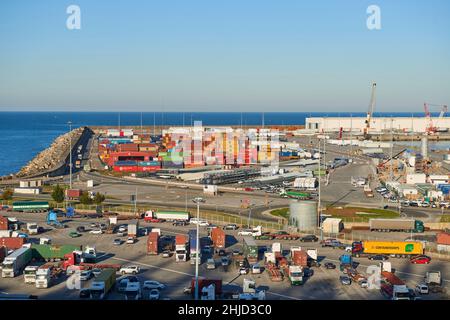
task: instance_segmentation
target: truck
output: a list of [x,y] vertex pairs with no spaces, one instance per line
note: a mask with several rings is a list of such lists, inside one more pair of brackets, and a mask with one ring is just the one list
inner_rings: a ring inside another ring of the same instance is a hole
[[38,234],[39,230],[39,228],[37,224],[35,223],[28,223],[26,224],[26,228],[27,230],[29,235],[31,235]]
[[364,192],[365,196],[369,198],[373,198],[374,196],[372,189],[367,185],[365,185],[364,188]]
[[422,242],[410,241],[364,241],[360,242],[352,242],[352,255],[355,257],[364,257],[364,256],[380,254],[385,255],[391,255],[397,257],[401,257],[405,258],[424,254],[424,247]]
[[81,167],[81,160],[79,159],[78,158],[75,162],[75,168],[80,169]]
[[32,253],[33,259],[47,261],[53,261],[64,260],[65,255],[72,252],[77,251],[81,251],[83,246],[77,245],[50,245],[32,244]]
[[32,253],[30,248],[26,247],[21,248],[16,250],[5,258],[2,265],[2,278],[9,277],[14,277],[18,275],[26,266],[30,262],[32,258]]
[[65,228],[65,224],[64,226],[60,221],[59,223],[58,217],[56,212],[52,210],[50,210],[47,215],[46,221],[48,225],[55,226],[53,227],[60,228]]
[[128,281],[125,290],[124,294],[125,296],[125,300],[138,300],[142,299],[142,290],[141,283],[139,282],[134,282]]
[[428,287],[429,291],[433,293],[446,293],[446,288],[442,286],[442,282],[441,273],[440,271],[429,271],[431,272],[426,272],[425,279],[425,283]]
[[71,273],[68,271],[83,270],[100,269],[104,269],[111,268],[109,269],[119,270],[122,266],[119,264],[112,264],[92,263],[84,262],[82,256],[82,251],[75,251],[68,253],[64,256],[64,260],[60,264],[63,270],[66,270],[67,273]]
[[144,217],[144,221],[151,222],[158,222],[162,220],[171,221],[189,221],[190,217],[190,213],[185,211],[158,211],[148,210],[150,211],[146,211]]
[[344,271],[347,269],[352,269],[353,267],[353,262],[352,255],[350,254],[344,254],[339,257],[340,267],[340,271]]
[[307,267],[308,265],[308,255],[306,251],[302,250],[302,248],[297,246],[291,246],[290,254],[290,258],[293,266]]
[[318,253],[317,249],[307,249],[306,251],[308,256],[307,259],[308,267],[320,267],[320,264],[318,260]]
[[194,265],[195,263],[196,265],[196,258],[198,255],[198,264],[202,263],[201,262],[201,252],[200,243],[199,246],[199,251],[197,255],[197,250],[196,245],[197,247],[197,241],[196,237],[197,235],[197,231],[194,229],[188,231],[189,241],[190,254],[189,256],[190,260],[190,264]]
[[226,235],[224,231],[220,228],[215,228],[211,230],[211,232],[210,237],[212,241],[215,248],[218,249],[222,249],[226,247]]
[[38,269],[38,266],[34,265],[34,266],[26,266],[23,272],[24,276],[24,282],[27,284],[32,284],[36,283],[36,273]]
[[176,262],[185,261],[187,261],[187,254],[188,250],[187,245],[187,240],[185,235],[177,234],[175,238],[175,256]]
[[13,211],[24,212],[44,212],[48,210],[49,208],[49,202],[45,201],[19,201],[17,202],[13,202]]
[[67,199],[71,200],[78,199],[79,199],[82,193],[82,190],[80,189],[66,189],[65,194]]
[[158,253],[158,246],[159,234],[156,232],[150,232],[147,239],[147,254],[150,255],[157,255]]
[[138,220],[134,220],[134,221],[128,224],[128,228],[127,232],[129,238],[130,237],[136,238],[138,235],[139,226],[139,222]]
[[370,231],[392,232],[390,231],[404,232],[423,233],[425,230],[423,221],[412,219],[369,219],[369,225]]
[[36,288],[47,288],[51,286],[52,280],[53,279],[52,274],[53,269],[55,266],[51,263],[46,263],[38,268],[36,272],[36,279],[35,284]]
[[200,300],[215,300],[216,298],[216,293],[215,284],[213,283],[208,286],[204,286],[202,289],[200,296]]
[[403,284],[404,285],[393,285],[386,283],[382,283],[380,289],[381,293],[385,296],[386,296],[391,300],[411,300],[411,294],[407,286]]
[[291,284],[291,285],[295,286],[297,285],[301,285],[304,283],[303,278],[303,270],[302,266],[298,265],[290,265],[288,269],[288,278]]
[[265,300],[265,291],[263,290],[257,290],[256,287],[256,282],[252,280],[244,278],[243,283],[243,293],[239,295],[239,300]]
[[256,263],[258,260],[258,247],[255,241],[252,237],[247,236],[243,238],[243,252],[245,257],[250,264]]
[[104,299],[114,285],[116,281],[116,270],[112,268],[107,268],[102,270],[102,271],[92,282],[90,288],[90,293],[91,299],[95,299],[99,300]]
[[[215,296],[220,296],[222,293],[222,280],[220,279],[208,279],[203,277],[199,277],[198,280],[198,288],[199,296],[202,295],[203,289],[203,288],[208,287],[211,285],[214,285],[214,292]],[[192,278],[191,281],[190,287],[190,291],[193,296],[195,295],[195,278]],[[209,295],[211,296],[210,292]],[[204,300],[206,299],[201,299]]]
[[263,233],[259,235],[254,236],[255,239],[262,240],[297,240],[302,237],[300,235],[292,234],[282,230],[271,233]]

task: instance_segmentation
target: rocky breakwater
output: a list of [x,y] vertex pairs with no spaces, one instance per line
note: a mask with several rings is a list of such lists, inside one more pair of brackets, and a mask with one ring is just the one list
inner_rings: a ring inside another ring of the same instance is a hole
[[82,134],[84,129],[82,128],[77,128],[68,133],[62,135],[56,138],[51,145],[40,153],[19,171],[15,176],[19,178],[24,177],[31,177],[39,175],[43,175],[51,171],[59,168],[64,162],[70,151],[70,140],[72,140],[72,146],[76,143]]

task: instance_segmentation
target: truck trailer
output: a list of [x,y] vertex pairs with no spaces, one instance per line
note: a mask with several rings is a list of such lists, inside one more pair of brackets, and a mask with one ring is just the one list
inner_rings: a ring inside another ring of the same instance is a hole
[[199,261],[198,262],[200,265],[201,261],[201,253],[200,243],[199,244],[199,250],[200,252],[197,253],[197,240],[196,235],[197,237],[197,232],[194,228],[193,230],[189,230],[188,234],[189,238],[190,255],[189,256],[191,265],[192,264],[196,264],[196,257],[198,256]]
[[157,255],[158,253],[158,247],[159,233],[155,232],[150,232],[147,239],[147,254],[150,255]]
[[187,239],[185,235],[177,234],[175,240],[175,256],[176,262],[187,261],[188,255],[188,248]]
[[181,211],[156,211],[150,210],[145,212],[144,220],[150,222],[152,222],[156,220],[177,221],[189,221],[190,217],[190,216],[189,212]]
[[377,254],[392,255],[396,257],[410,257],[424,254],[424,248],[422,242],[406,241],[365,241],[361,242],[352,242],[352,255],[356,257],[364,257],[364,256]]
[[393,231],[402,232],[406,232],[423,233],[425,229],[423,222],[419,220],[409,219],[369,219],[369,225],[370,231],[376,231],[389,232]]
[[90,289],[91,299],[95,299],[99,300],[104,299],[114,285],[116,281],[116,270],[112,268],[107,268],[102,270],[102,272],[92,281]]
[[33,259],[46,261],[50,261],[63,260],[66,254],[71,253],[75,251],[81,251],[83,246],[77,245],[56,245],[34,244],[31,246]]
[[211,232],[210,237],[212,241],[215,248],[218,249],[222,249],[226,247],[226,235],[224,231],[220,228],[215,228],[211,230]]
[[250,264],[255,263],[258,261],[258,247],[255,241],[252,237],[247,236],[243,238],[243,251],[244,255],[247,259],[247,260]]
[[9,277],[14,277],[18,275],[26,266],[30,262],[32,258],[32,253],[30,247],[23,247],[16,250],[5,258],[2,265],[2,278]]
[[43,212],[48,210],[49,208],[49,203],[46,201],[20,201],[18,202],[13,202],[13,211],[24,212]]

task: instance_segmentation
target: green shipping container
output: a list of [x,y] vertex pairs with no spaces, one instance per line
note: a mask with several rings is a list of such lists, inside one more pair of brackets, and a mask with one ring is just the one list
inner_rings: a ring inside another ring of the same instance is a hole
[[57,259],[62,260],[66,254],[70,253],[77,250],[81,250],[82,248],[81,246],[73,245],[44,245],[32,244],[32,250],[33,258],[39,260],[50,260]]
[[49,208],[49,203],[45,201],[23,201],[19,202],[13,202],[13,211],[29,211],[48,210]]
[[244,255],[250,263],[256,263],[258,260],[258,247],[256,243],[252,237],[244,237],[243,242],[243,251]]

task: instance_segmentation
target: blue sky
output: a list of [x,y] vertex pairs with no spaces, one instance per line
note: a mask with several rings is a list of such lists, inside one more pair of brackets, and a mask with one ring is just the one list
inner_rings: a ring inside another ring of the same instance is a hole
[[[450,0],[387,1],[375,0],[316,1],[282,0],[203,0],[87,1],[1,0],[0,5],[0,111],[28,110],[97,111],[322,111],[366,111],[369,102],[371,81],[377,81],[377,111],[422,111],[423,102],[450,104]],[[66,25],[66,7],[75,3],[81,7],[81,30],[67,30]],[[375,4],[381,8],[381,30],[371,31],[366,28],[367,6]]]

